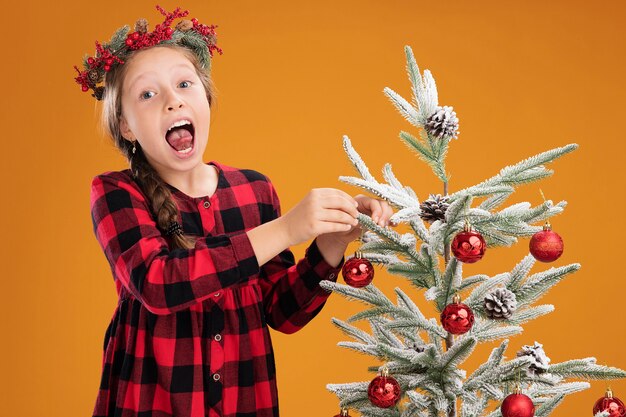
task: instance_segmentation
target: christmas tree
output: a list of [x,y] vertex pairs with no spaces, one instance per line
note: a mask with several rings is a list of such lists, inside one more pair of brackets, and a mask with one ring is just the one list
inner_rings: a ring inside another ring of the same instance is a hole
[[[565,210],[566,200],[554,205],[550,199],[533,208],[527,201],[498,209],[519,185],[539,180],[553,173],[543,165],[577,149],[578,145],[572,144],[552,149],[502,169],[498,174],[476,185],[448,194],[448,175],[444,166],[449,143],[458,136],[458,120],[451,106],[439,106],[435,81],[429,71],[420,72],[410,47],[406,46],[407,69],[412,89],[412,103],[387,87],[384,92],[404,118],[419,131],[419,138],[405,132],[400,133],[401,140],[426,163],[443,183],[443,195],[432,195],[421,203],[412,188],[399,182],[388,163],[383,168],[384,183],[378,182],[345,135],[342,145],[360,177],[340,176],[340,181],[362,188],[386,201],[397,210],[390,220],[395,224],[405,224],[411,232],[403,233],[377,225],[369,216],[360,213],[358,219],[364,231],[357,254],[347,260],[342,271],[347,285],[322,280],[321,287],[366,304],[367,308],[344,321],[333,317],[333,323],[353,339],[338,345],[376,358],[383,365],[370,367],[369,371],[381,373],[371,381],[327,385],[327,389],[339,396],[341,415],[347,416],[351,408],[365,416],[406,417],[501,417],[547,417],[568,395],[591,387],[588,382],[568,379],[612,379],[626,377],[624,370],[596,364],[594,357],[551,363],[540,343],[524,346],[511,360],[504,360],[509,337],[522,333],[523,324],[553,311],[555,306],[535,304],[549,289],[580,268],[578,263],[554,267],[530,274],[536,261],[553,262],[562,254],[564,244],[546,219]],[[487,248],[516,244],[518,237],[531,237],[528,254],[512,270],[491,277],[484,274],[463,277],[463,263],[479,262]],[[404,277],[440,314],[439,319],[425,317],[414,298],[399,288],[395,288],[395,303],[374,285],[372,263],[380,265],[390,273]],[[500,341],[486,361],[470,374],[459,367],[479,343]],[[601,417],[624,416],[624,404],[609,392],[599,400],[592,411]],[[371,334],[349,323],[361,320],[368,321]],[[471,207],[476,198],[484,198],[481,203]]]

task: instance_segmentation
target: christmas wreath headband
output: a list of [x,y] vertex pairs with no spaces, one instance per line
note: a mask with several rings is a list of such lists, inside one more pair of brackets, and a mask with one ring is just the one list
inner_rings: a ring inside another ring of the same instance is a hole
[[134,31],[129,34],[130,28],[127,24],[117,30],[108,43],[101,44],[96,40],[96,56],[85,55],[83,59],[83,72],[75,65],[78,76],[74,78],[84,92],[93,90],[92,94],[98,101],[102,100],[105,87],[96,84],[103,82],[105,73],[124,63],[128,55],[133,51],[163,43],[178,44],[188,48],[197,55],[203,69],[210,71],[211,59],[215,50],[222,55],[222,51],[216,44],[215,24],[209,26],[199,23],[196,18],[180,20],[173,30],[170,26],[174,19],[188,16],[189,10],[181,11],[179,6],[171,14],[156,4],[156,7],[165,18],[162,24],[156,25],[152,32],[147,31],[148,21],[142,18],[136,21]]

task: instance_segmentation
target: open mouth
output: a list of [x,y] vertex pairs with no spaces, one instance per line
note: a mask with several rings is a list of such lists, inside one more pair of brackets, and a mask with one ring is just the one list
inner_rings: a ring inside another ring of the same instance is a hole
[[169,145],[175,150],[180,153],[188,153],[193,149],[194,141],[194,134],[195,130],[193,126],[190,122],[184,121],[179,125],[171,128],[165,133],[165,138]]

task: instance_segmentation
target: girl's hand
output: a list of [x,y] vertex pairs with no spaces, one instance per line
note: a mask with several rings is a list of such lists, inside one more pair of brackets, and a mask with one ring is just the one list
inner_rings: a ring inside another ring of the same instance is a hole
[[323,234],[344,233],[351,231],[359,223],[356,218],[358,214],[357,201],[348,194],[340,190],[331,188],[317,188],[312,190],[297,204],[280,218],[285,227],[289,246],[295,245],[309,240]]
[[[363,213],[371,217],[379,226],[384,227],[390,224],[389,218],[394,214],[393,210],[387,201],[373,198],[360,194],[354,197],[354,198],[359,204],[358,208],[359,212]],[[391,223],[394,227],[396,224]]]
[[[393,210],[389,204],[384,200],[376,199],[360,194],[353,198],[358,202],[358,211],[371,217],[379,226],[384,227],[390,224],[389,218],[394,214]],[[318,241],[323,240],[334,240],[337,244],[346,246],[360,236],[363,230],[360,224],[357,223],[348,230],[342,230],[319,236]],[[396,226],[396,224],[391,223],[392,226]]]

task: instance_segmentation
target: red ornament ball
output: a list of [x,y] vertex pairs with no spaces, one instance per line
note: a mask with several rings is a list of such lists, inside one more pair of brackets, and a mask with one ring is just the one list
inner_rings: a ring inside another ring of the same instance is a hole
[[605,396],[597,400],[593,408],[593,416],[599,412],[605,411],[609,412],[609,417],[624,417],[626,414],[626,409],[623,402],[618,398],[612,396],[612,392],[608,389]]
[[559,258],[563,252],[564,244],[562,239],[559,234],[551,230],[549,223],[546,223],[542,231],[535,233],[532,237],[529,243],[529,249],[531,254],[538,260],[542,262],[551,262]]
[[527,396],[523,394],[519,393],[515,393],[507,396],[504,400],[501,406],[501,412],[504,417],[534,417],[535,408],[533,403],[531,399]]
[[445,330],[452,334],[458,335],[463,334],[470,330],[474,322],[474,315],[470,307],[457,301],[458,297],[455,297],[455,302],[446,306],[440,316],[441,323]]
[[340,414],[335,415],[334,417],[352,417],[348,414],[348,410],[344,408],[340,410]]
[[486,243],[481,234],[470,229],[472,228],[466,225],[464,230],[455,235],[451,245],[451,249],[455,257],[459,260],[465,263],[472,263],[476,262],[482,258],[486,250]]
[[374,270],[372,264],[367,259],[359,257],[353,257],[345,262],[342,268],[342,274],[347,285],[358,288],[364,287],[372,282],[374,275]]
[[372,404],[381,408],[389,408],[398,403],[401,397],[400,386],[396,379],[390,376],[378,376],[371,381],[368,388],[368,396]]

